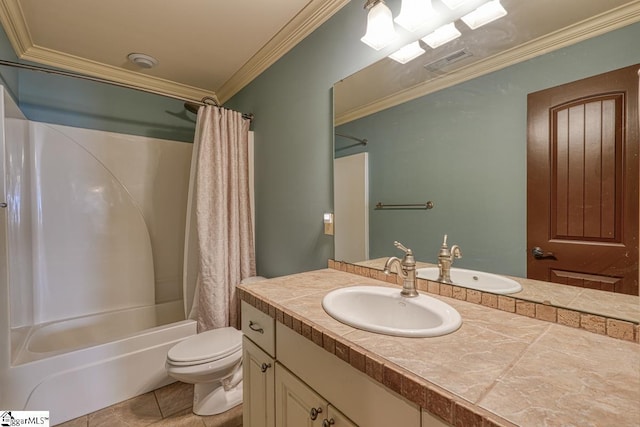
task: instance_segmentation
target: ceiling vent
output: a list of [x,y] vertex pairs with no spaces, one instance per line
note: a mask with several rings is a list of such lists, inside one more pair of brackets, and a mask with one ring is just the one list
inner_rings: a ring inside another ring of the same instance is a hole
[[442,58],[436,60],[424,65],[425,69],[431,72],[438,74],[448,71],[447,68],[456,63],[466,58],[472,57],[474,55],[466,49],[460,49],[460,50],[453,52]]

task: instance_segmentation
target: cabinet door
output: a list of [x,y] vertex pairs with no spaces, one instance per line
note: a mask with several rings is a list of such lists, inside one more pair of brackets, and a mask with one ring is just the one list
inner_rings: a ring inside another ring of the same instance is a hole
[[323,420],[322,427],[357,427],[357,425],[350,420],[340,412],[336,408],[329,404],[327,414]]
[[276,425],[279,427],[321,427],[327,413],[327,402],[305,384],[292,374],[281,365],[276,363]]
[[274,396],[275,372],[274,374],[275,363],[274,359],[267,354],[246,337],[243,337],[243,425],[246,427],[275,427],[275,401]]

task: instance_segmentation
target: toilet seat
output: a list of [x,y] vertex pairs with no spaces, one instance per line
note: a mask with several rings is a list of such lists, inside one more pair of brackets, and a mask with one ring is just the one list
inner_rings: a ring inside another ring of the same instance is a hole
[[242,333],[238,330],[232,327],[226,327],[208,331],[198,334],[179,343],[170,349],[167,355],[167,362],[175,366],[189,366],[207,363],[223,359],[241,350],[242,346]]

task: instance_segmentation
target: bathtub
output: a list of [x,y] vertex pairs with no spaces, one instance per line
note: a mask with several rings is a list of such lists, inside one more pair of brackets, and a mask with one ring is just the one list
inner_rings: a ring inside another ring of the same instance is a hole
[[183,300],[152,306],[122,310],[65,320],[14,331],[12,339],[16,349],[12,355],[12,363],[1,382],[0,401],[2,409],[25,410],[49,410],[52,425],[58,424],[152,390],[174,381],[166,375],[164,365],[168,349],[180,341],[196,333],[196,321],[184,319]]

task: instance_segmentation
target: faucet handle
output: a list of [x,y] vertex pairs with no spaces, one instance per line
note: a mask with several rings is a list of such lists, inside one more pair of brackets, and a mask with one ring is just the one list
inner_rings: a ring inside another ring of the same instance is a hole
[[394,241],[394,246],[403,251],[408,255],[410,255],[412,254],[412,250],[407,248],[401,243],[397,241]]
[[450,257],[451,255],[451,253],[448,247],[447,242],[447,234],[445,234],[444,237],[443,242],[440,249],[438,257]]

